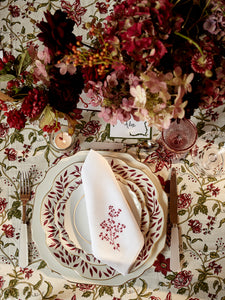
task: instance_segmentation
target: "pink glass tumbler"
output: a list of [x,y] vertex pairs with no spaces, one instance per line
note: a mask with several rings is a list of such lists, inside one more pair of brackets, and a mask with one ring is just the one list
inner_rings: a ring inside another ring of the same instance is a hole
[[182,154],[188,152],[194,145],[197,139],[197,130],[196,126],[191,120],[184,118],[182,119],[177,119],[172,122],[171,123],[169,128],[167,129],[163,129],[162,132],[162,140],[166,148],[172,152],[176,153],[177,154]]

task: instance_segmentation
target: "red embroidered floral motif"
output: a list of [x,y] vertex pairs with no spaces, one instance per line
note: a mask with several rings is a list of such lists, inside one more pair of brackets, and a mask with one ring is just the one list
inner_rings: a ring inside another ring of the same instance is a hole
[[115,218],[117,218],[121,212],[121,209],[115,210],[113,206],[111,204],[109,207],[109,214],[108,212],[109,217],[108,219],[103,221],[100,225],[105,231],[105,233],[101,232],[99,235],[99,236],[103,241],[104,239],[107,241],[112,245],[114,250],[118,250],[119,252],[120,245],[118,242],[117,244],[115,240],[119,238],[119,233],[122,233],[124,229],[126,226],[125,225],[120,223],[116,223]]

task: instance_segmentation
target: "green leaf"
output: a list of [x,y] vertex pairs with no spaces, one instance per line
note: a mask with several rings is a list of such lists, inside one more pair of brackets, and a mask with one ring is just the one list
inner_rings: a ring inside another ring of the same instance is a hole
[[29,291],[29,287],[27,285],[23,290],[23,295],[24,295]]
[[208,211],[208,210],[207,206],[203,205],[200,206],[200,210],[203,214],[207,215]]
[[34,157],[37,153],[38,152],[44,150],[48,147],[47,145],[43,145],[43,146],[36,147],[34,151],[33,155]]
[[19,294],[18,289],[14,288],[10,288],[9,291],[10,295],[15,298],[18,299]]
[[85,142],[91,142],[95,139],[94,138],[93,136],[89,136],[89,137],[85,139]]
[[34,290],[37,290],[41,285],[43,281],[43,278],[40,274],[41,279],[33,286]]
[[183,209],[184,210],[179,210],[178,213],[178,215],[182,216],[186,214],[187,211]]
[[198,241],[202,241],[202,239],[200,238],[196,238],[194,239],[190,242],[194,243]]
[[205,244],[203,248],[203,252],[208,252],[208,246]]
[[177,293],[180,294],[185,294],[186,290],[185,288],[182,288],[178,290]]
[[222,225],[223,224],[225,223],[225,218],[224,218],[220,220],[220,223],[218,227],[219,229]]
[[166,278],[167,280],[171,281],[175,279],[176,275],[170,274],[171,275],[167,275]]
[[9,281],[9,286],[12,287],[16,286],[16,285],[18,281],[17,279],[13,279]]
[[16,130],[15,131],[11,136],[10,141],[12,145],[15,141],[21,142],[19,143],[24,143],[24,136]]
[[206,274],[202,273],[200,275],[199,273],[198,280],[200,281],[204,281],[206,278]]
[[140,293],[141,296],[147,289],[147,284],[144,280],[140,279],[142,282],[142,289]]
[[186,171],[186,170],[183,165],[181,166],[181,170],[184,174]]
[[128,282],[128,287],[133,287],[136,282],[136,279],[134,279]]
[[46,281],[45,282],[47,285],[47,290],[44,296],[44,298],[46,298],[50,296],[52,292],[53,288],[52,284],[50,282]]
[[25,27],[23,25],[21,29],[21,34],[25,34]]
[[42,260],[37,269],[39,270],[45,268],[47,265],[45,261],[43,260]]
[[205,282],[200,282],[199,285],[199,287],[202,291],[207,292],[208,292],[208,290],[209,288],[207,283]]
[[4,81],[8,81],[7,82],[14,79],[15,78],[16,78],[14,75],[10,74],[3,74],[1,75],[0,76],[0,82]]
[[82,297],[86,297],[87,298],[91,296],[92,292],[90,291],[85,291],[82,295]]
[[219,258],[219,256],[217,252],[213,251],[211,252],[210,253],[210,258],[215,259],[215,258]]

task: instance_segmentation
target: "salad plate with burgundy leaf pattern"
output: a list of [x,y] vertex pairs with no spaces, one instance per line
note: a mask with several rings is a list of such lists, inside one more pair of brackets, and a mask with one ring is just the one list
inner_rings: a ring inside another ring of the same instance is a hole
[[145,240],[144,245],[129,273],[125,276],[119,273],[109,266],[96,259],[91,253],[91,248],[85,203],[84,194],[81,177],[81,171],[83,163],[89,151],[81,151],[73,156],[64,158],[55,165],[47,172],[45,177],[37,188],[35,196],[35,203],[32,222],[32,228],[33,238],[39,250],[40,254],[51,269],[59,273],[65,278],[69,280],[84,283],[94,283],[104,285],[118,285],[141,275],[146,269],[150,268],[165,245],[166,231],[167,203],[167,197],[162,188],[157,178],[146,165],[137,161],[133,157],[128,154],[109,152],[100,152],[107,160],[111,167],[123,191],[140,228]]

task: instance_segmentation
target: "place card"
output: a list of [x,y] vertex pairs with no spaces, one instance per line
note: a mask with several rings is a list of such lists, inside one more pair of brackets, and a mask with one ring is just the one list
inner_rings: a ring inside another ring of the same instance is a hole
[[151,138],[151,127],[149,127],[146,121],[135,121],[132,117],[130,120],[124,123],[119,122],[115,125],[110,125],[110,137],[119,138],[124,138],[143,139],[147,139]]

